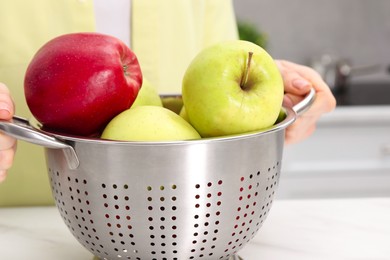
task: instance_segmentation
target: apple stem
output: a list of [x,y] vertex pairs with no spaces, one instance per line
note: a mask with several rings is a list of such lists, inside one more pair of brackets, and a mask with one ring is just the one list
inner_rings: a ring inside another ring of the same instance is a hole
[[248,52],[248,57],[246,67],[244,72],[244,76],[241,78],[240,87],[243,89],[245,89],[245,86],[247,82],[249,75],[250,68],[251,64],[252,56],[253,56],[253,52]]
[[128,65],[123,65],[123,71],[125,75],[128,75]]

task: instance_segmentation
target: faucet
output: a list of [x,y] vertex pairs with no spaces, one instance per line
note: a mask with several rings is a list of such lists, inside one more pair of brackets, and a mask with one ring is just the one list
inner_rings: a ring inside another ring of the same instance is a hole
[[349,78],[354,74],[372,74],[382,69],[382,64],[376,64],[361,66],[353,66],[349,60],[345,58],[341,58],[335,55],[328,54],[324,54],[320,56],[313,58],[310,63],[310,67],[317,71],[328,85],[334,94],[341,94],[346,92],[348,84]]

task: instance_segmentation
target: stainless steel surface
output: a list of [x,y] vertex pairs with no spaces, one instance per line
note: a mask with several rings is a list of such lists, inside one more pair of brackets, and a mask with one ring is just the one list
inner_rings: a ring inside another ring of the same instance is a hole
[[[245,260],[243,258],[237,255],[234,255],[232,256],[227,260]],[[94,260],[101,260],[101,258],[95,256],[93,259]]]
[[315,90],[313,89],[312,88],[305,98],[300,103],[296,104],[293,108],[294,111],[299,115],[303,114],[307,109],[311,106],[315,99]]
[[53,136],[41,131],[38,129],[31,126],[28,120],[20,117],[14,116],[11,122],[5,121],[0,121],[0,130],[15,138],[35,144],[49,148],[55,149],[59,149],[63,152],[69,166],[69,168],[74,169],[78,167],[79,163],[78,159],[74,150],[72,146],[58,139]]
[[[45,151],[52,192],[59,211],[64,222],[77,240],[92,253],[102,259],[240,259],[235,254],[253,238],[265,220],[271,207],[280,176],[285,130],[296,119],[297,113],[303,111],[313,102],[314,91],[304,101],[293,109],[286,107],[287,115],[283,121],[266,130],[247,134],[189,141],[169,142],[122,142],[75,137],[43,132],[25,124],[25,128],[47,136],[50,141],[36,141],[29,137],[25,138],[23,133],[13,134],[21,139],[46,146]],[[72,147],[79,161],[78,167],[71,168],[63,150]],[[1,130],[6,131],[10,129],[7,125],[12,123],[1,122]],[[64,149],[58,149],[57,141],[64,144]]]
[[102,258],[113,259],[121,258],[160,259],[227,259],[241,249],[257,232],[268,215],[279,179],[284,137],[284,129],[230,139],[147,145],[140,145],[136,143],[75,142],[75,149],[81,164],[76,170],[70,170],[60,150],[46,149],[48,169],[54,197],[62,218],[79,242],[94,254]]

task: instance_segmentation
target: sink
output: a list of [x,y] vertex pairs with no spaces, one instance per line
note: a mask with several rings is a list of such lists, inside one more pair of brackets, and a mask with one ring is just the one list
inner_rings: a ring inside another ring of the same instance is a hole
[[380,105],[390,105],[390,82],[383,83],[352,83],[345,86],[344,88],[340,89],[336,92],[333,93],[337,101],[337,106],[357,106]]

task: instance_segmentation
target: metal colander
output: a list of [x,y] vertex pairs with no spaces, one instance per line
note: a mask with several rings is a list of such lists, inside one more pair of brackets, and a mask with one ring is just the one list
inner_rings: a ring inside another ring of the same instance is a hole
[[19,139],[45,146],[48,171],[52,190],[60,215],[76,239],[95,256],[102,259],[230,259],[255,236],[265,220],[271,207],[280,176],[285,128],[295,120],[297,114],[309,106],[314,97],[314,92],[293,109],[287,109],[287,115],[285,119],[268,130],[241,135],[190,141],[160,142],[122,142],[73,137],[49,133],[32,126],[25,120],[15,117],[13,122],[1,122],[0,126],[1,130]]

